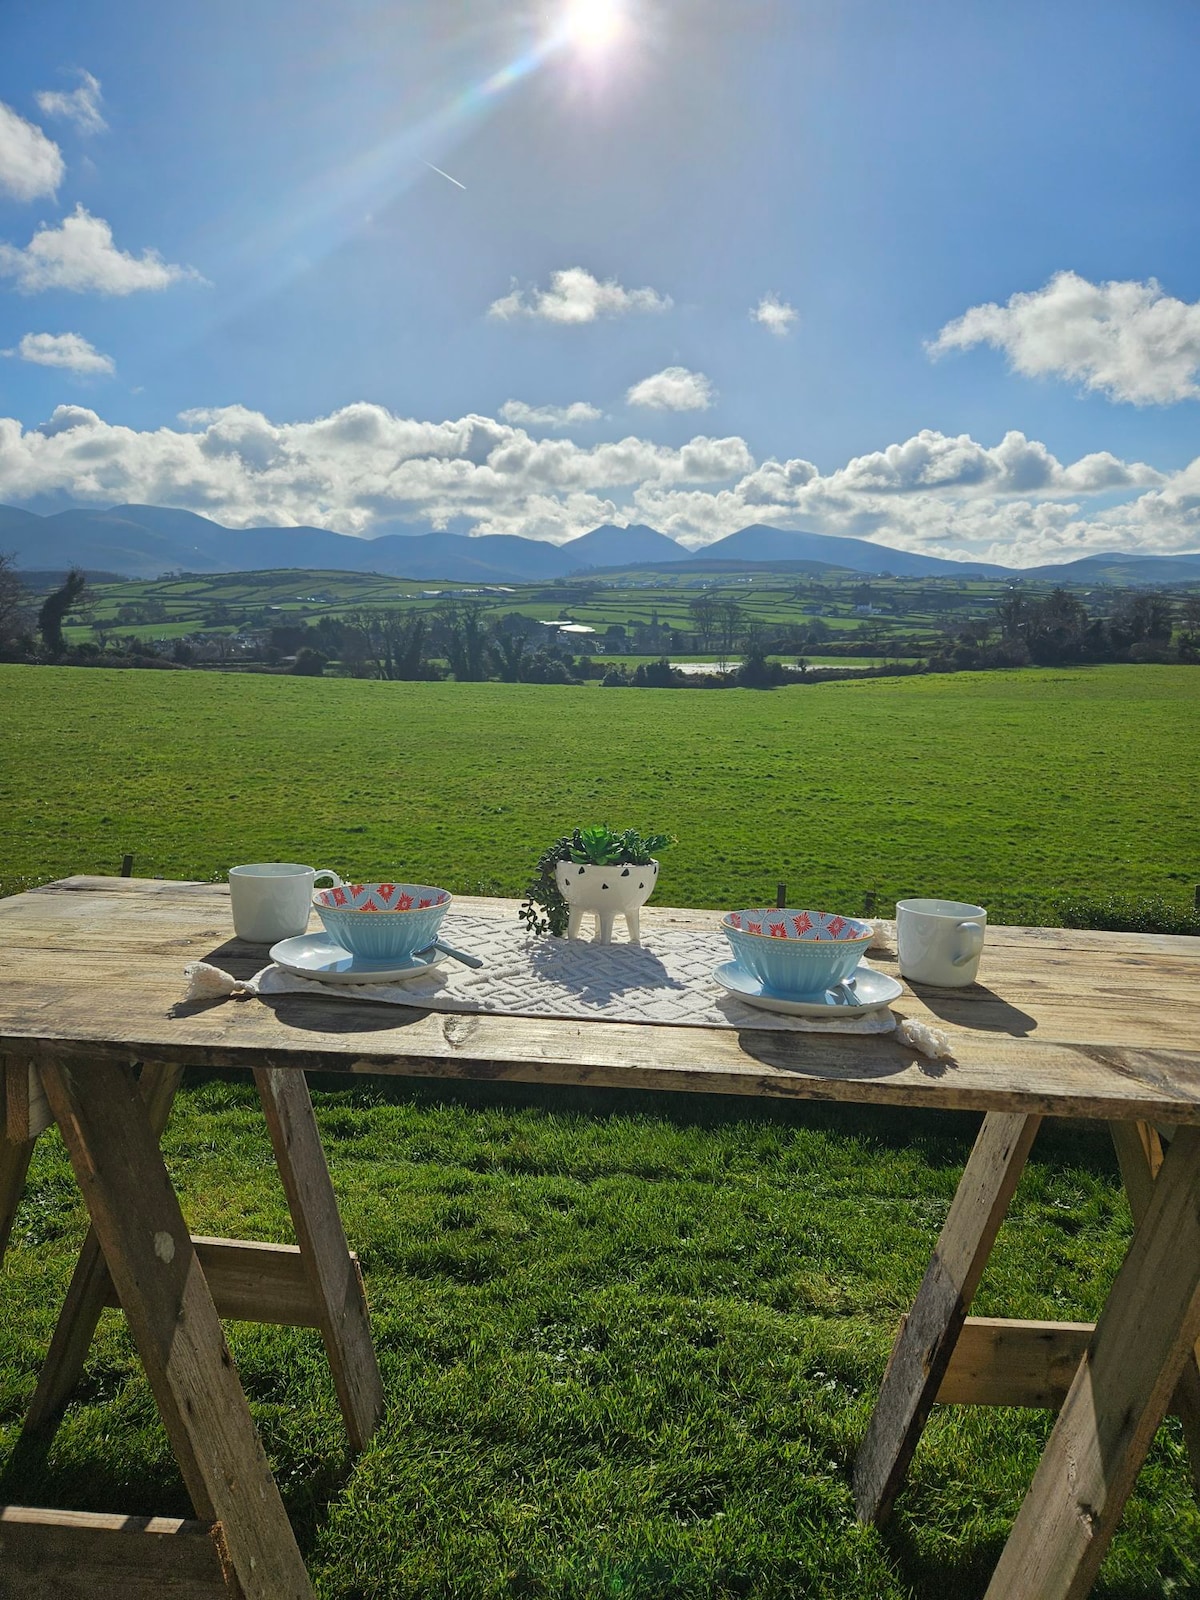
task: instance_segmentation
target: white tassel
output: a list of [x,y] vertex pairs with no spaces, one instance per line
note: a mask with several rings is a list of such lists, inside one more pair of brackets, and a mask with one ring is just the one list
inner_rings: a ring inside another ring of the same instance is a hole
[[194,962],[185,967],[184,976],[189,981],[184,1002],[198,1001],[251,993],[245,984],[213,965],[203,962]]
[[948,1035],[941,1030],[914,1019],[902,1019],[897,1023],[896,1036],[899,1042],[913,1048],[930,1059],[952,1059],[952,1047]]

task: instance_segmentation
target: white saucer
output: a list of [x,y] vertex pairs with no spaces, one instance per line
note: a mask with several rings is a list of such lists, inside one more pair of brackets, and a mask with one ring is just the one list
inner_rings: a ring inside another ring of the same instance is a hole
[[714,968],[713,976],[721,986],[749,1004],[771,1011],[794,1016],[859,1015],[886,1005],[903,994],[903,985],[896,979],[861,964],[843,985],[828,990],[820,997],[790,998],[768,988],[733,961],[728,961]]
[[445,959],[444,952],[436,950],[424,956],[401,959],[369,959],[355,956],[337,944],[327,933],[321,932],[287,939],[270,947],[270,958],[282,969],[296,975],[329,984],[356,985],[402,981],[425,972]]

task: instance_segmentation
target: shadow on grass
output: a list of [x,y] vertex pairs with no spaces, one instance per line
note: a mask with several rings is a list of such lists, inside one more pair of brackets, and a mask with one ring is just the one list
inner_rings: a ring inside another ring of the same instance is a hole
[[[948,1541],[939,1540],[936,1552],[923,1550],[906,1519],[895,1517],[881,1530],[881,1538],[899,1578],[907,1587],[911,1600],[982,1600],[1006,1542],[1007,1534],[979,1541],[965,1549],[949,1547]],[[1159,1574],[1143,1579],[1123,1578],[1117,1582],[1105,1581],[1103,1572],[1089,1591],[1092,1600],[1160,1600],[1175,1591]],[[919,1522],[919,1502],[914,1510]]]
[[[135,1516],[194,1518],[196,1513],[174,1460],[159,1447],[165,1443],[160,1430],[147,1420],[142,1439],[127,1440],[121,1451],[107,1453],[73,1440],[59,1447],[57,1428],[19,1438],[0,1470],[0,1503]],[[354,1464],[349,1455],[336,1465],[283,1459],[271,1448],[270,1425],[259,1415],[256,1421],[273,1464],[273,1473],[299,1546],[306,1558],[314,1551],[332,1503],[343,1494]]]
[[[932,1168],[962,1167],[982,1121],[979,1113],[771,1099],[748,1100],[740,1096],[458,1080],[347,1076],[342,1073],[309,1073],[308,1082],[319,1102],[363,1110],[382,1104],[427,1109],[450,1106],[487,1111],[504,1110],[586,1118],[601,1122],[633,1117],[658,1120],[678,1128],[719,1128],[732,1125],[799,1128],[839,1135],[886,1149],[916,1149]],[[1073,1119],[1045,1119],[1034,1147],[1035,1160],[1060,1166],[1076,1166],[1119,1181],[1119,1167],[1105,1124]],[[214,1069],[189,1069],[184,1082],[190,1087],[216,1081],[242,1086],[249,1101],[257,1102],[248,1074]]]

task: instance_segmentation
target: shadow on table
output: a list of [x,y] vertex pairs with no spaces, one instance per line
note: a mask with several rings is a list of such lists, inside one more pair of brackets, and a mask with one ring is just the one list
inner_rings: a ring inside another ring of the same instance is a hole
[[[896,1041],[889,1035],[857,1035],[739,1028],[737,1041],[744,1054],[775,1070],[810,1079],[862,1082],[877,1081],[909,1072],[915,1065],[926,1078],[941,1079],[958,1067],[954,1059],[931,1059]],[[864,1042],[871,1045],[870,1053],[863,1050]]]
[[976,983],[962,988],[943,988],[906,981],[914,995],[939,1019],[962,1027],[984,1032],[1001,1032],[1013,1037],[1026,1037],[1035,1031],[1037,1024],[1035,1018],[1012,1004],[985,986]]

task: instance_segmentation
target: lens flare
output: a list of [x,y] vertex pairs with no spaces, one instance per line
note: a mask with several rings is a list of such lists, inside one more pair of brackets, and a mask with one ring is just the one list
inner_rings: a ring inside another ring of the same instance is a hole
[[570,45],[588,54],[601,54],[607,51],[617,42],[624,31],[626,20],[621,0],[568,0],[562,27],[563,39]]

